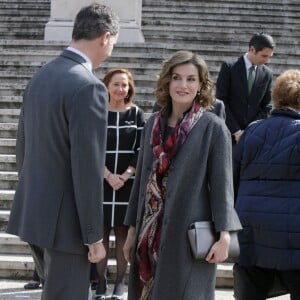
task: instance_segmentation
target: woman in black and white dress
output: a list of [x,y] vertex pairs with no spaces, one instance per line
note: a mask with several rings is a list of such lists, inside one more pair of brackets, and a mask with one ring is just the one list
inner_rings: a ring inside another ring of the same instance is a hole
[[127,69],[115,69],[108,72],[105,76],[103,80],[108,89],[109,95],[109,105],[106,156],[106,164],[104,172],[104,203],[103,207],[104,211],[104,237],[103,242],[107,252],[107,258],[97,265],[99,276],[99,283],[96,292],[96,299],[105,299],[107,287],[106,276],[106,270],[109,247],[109,236],[112,229],[114,230],[116,241],[117,276],[112,297],[113,300],[119,299],[123,299],[124,285],[124,278],[127,266],[123,253],[123,246],[125,242],[128,228],[123,223],[132,186],[140,143],[141,132],[145,123],[143,111],[133,103],[134,90],[134,82],[132,74]]

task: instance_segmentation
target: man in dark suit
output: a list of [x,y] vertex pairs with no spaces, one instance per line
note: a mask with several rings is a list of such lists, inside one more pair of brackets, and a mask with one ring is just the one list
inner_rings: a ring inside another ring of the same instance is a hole
[[265,65],[273,54],[275,44],[272,37],[266,34],[261,33],[253,35],[249,43],[249,50],[234,63],[224,62],[221,67],[216,84],[216,98],[223,101],[225,105],[226,117],[226,124],[232,134],[234,143],[238,142],[248,124],[255,120],[259,119],[266,118],[270,107],[271,96],[272,74],[271,70]]
[[118,18],[110,8],[103,5],[93,4],[80,10],[75,19],[71,44],[58,58],[47,64],[31,79],[24,93],[17,138],[17,160],[19,179],[7,231],[18,236],[30,244],[44,250],[44,273],[45,283],[42,296],[42,300],[83,300],[88,298],[90,262],[96,263],[105,257],[105,250],[102,243],[103,219],[102,215],[103,179],[105,156],[108,94],[104,85],[93,75],[92,70],[96,68],[110,55],[118,36],[119,27]]

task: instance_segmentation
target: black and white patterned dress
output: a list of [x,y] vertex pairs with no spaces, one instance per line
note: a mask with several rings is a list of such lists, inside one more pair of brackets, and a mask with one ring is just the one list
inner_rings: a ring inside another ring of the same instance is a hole
[[[136,167],[137,160],[140,143],[141,134],[145,121],[143,112],[137,105],[132,105],[128,110],[121,112],[115,112],[109,111],[108,116],[107,142],[106,153],[106,166],[110,172],[120,174],[124,173],[129,166]],[[103,205],[104,213],[104,225],[107,227],[121,226],[123,223],[134,178],[133,176],[127,180],[123,187],[116,191],[114,191],[108,183],[104,179],[104,201]]]

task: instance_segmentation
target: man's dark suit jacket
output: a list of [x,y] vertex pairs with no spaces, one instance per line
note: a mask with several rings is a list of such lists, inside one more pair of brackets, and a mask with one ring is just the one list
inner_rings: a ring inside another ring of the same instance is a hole
[[22,240],[42,248],[48,248],[75,254],[87,254],[87,247],[83,244],[89,244],[99,241],[103,236],[103,220],[102,211],[103,189],[103,176],[106,142],[107,110],[108,95],[106,87],[99,81],[85,65],[82,57],[66,49],[59,57],[44,66],[31,80],[24,93],[17,138],[17,162],[19,178],[7,231],[12,234],[18,235]]
[[226,119],[226,123],[232,134],[240,130],[244,130],[248,124],[255,120],[266,118],[270,107],[271,96],[272,74],[271,70],[265,65],[258,66],[256,69],[256,74],[252,89],[250,94],[248,94],[248,90],[246,68],[243,56],[241,56],[235,63],[223,63],[220,70],[216,85],[216,98],[221,100],[225,103]]

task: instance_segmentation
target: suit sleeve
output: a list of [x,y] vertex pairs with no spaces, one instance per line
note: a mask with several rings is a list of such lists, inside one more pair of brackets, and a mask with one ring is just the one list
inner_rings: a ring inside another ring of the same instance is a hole
[[240,130],[240,128],[231,111],[230,106],[230,92],[231,80],[230,65],[227,63],[223,63],[220,70],[217,80],[216,85],[216,98],[224,102],[225,107],[226,119],[226,123],[231,133],[232,134]]
[[106,88],[100,83],[90,83],[80,89],[74,98],[69,118],[69,132],[70,140],[71,162],[76,206],[84,244],[91,244],[100,240],[103,236],[103,214],[102,210],[103,196],[103,173],[105,162],[106,136],[107,134],[107,109],[108,97]]
[[255,120],[263,119],[267,118],[270,112],[271,108],[271,97],[272,79],[272,74],[270,71],[269,76],[269,78],[267,82],[266,91],[260,104],[260,106],[259,111],[255,117]]
[[241,137],[240,141],[239,142],[235,147],[235,149],[233,157],[233,175],[234,193],[234,199],[236,200],[240,182],[241,162],[242,162],[243,152],[245,140],[247,129],[246,130]]

